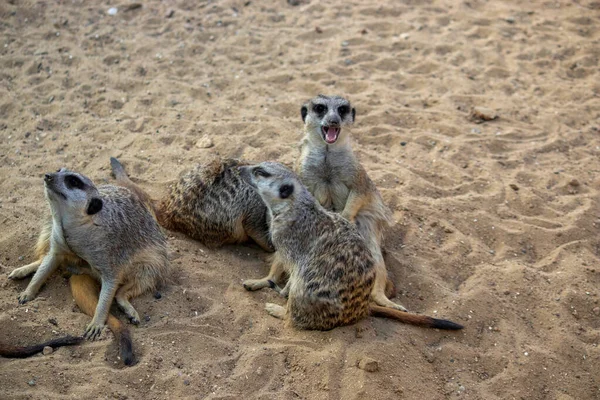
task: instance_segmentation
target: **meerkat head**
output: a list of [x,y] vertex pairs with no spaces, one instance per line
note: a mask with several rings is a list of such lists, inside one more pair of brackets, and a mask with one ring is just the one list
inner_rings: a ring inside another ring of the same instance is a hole
[[351,125],[355,119],[355,109],[351,107],[350,102],[344,98],[339,96],[329,96],[319,95],[301,107],[301,113],[302,119],[305,125],[305,131],[315,139],[319,139],[330,145],[335,144],[338,140],[342,132],[342,127],[346,125]]
[[103,208],[103,202],[96,187],[90,179],[78,173],[62,168],[54,173],[47,173],[44,177],[45,191],[52,208],[56,207],[56,209],[62,213],[82,213],[88,215],[92,215],[97,213]]
[[302,195],[306,190],[297,177],[292,171],[280,163],[272,162],[265,162],[251,166],[241,167],[243,179],[255,188],[271,212],[278,213],[287,208],[297,197]]

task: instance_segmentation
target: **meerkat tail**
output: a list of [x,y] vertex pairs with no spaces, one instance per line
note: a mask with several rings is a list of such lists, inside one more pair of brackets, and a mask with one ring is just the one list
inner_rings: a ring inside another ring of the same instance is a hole
[[122,164],[115,158],[114,157],[110,157],[110,162],[112,171],[117,181],[130,183],[131,181],[124,168]]
[[148,193],[141,188],[130,179],[123,166],[116,158],[112,157],[111,156],[110,161],[112,171],[118,183],[126,187],[135,192],[145,205],[154,213],[155,217],[159,217],[159,205],[158,201],[152,199]]
[[[98,298],[99,291],[95,280],[91,277],[87,275],[72,275],[70,278],[70,285],[73,296],[79,308],[90,317],[94,316],[99,297]],[[119,344],[119,348],[120,356],[126,366],[134,365],[134,357],[132,347],[132,342],[130,333],[126,326],[117,318],[109,314],[107,320],[107,324],[115,336]]]
[[40,344],[28,346],[15,346],[0,344],[0,356],[7,358],[26,358],[42,351],[44,347],[48,346],[54,349],[64,346],[74,345],[78,344],[84,340],[83,337],[76,337],[68,335],[60,338],[50,340]]
[[374,305],[370,305],[370,314],[377,317],[382,317],[396,320],[404,323],[423,327],[450,330],[457,330],[464,329],[462,325],[447,320],[432,318],[432,317],[413,314],[391,308]]

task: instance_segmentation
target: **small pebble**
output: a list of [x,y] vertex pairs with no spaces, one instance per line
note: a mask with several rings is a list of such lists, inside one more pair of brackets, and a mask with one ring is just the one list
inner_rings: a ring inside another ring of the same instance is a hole
[[173,9],[169,9],[165,15],[165,18],[172,18],[175,12]]
[[42,351],[43,355],[48,355],[53,353],[53,348],[49,346],[45,346]]
[[375,372],[379,370],[379,368],[378,361],[368,357],[364,357],[366,358],[361,359],[358,365],[359,368],[364,370],[368,372]]
[[196,147],[203,148],[210,148],[214,146],[214,144],[211,138],[207,136],[205,136],[196,142]]
[[24,260],[24,256],[19,256],[18,259],[19,261],[23,261]]
[[478,123],[482,123],[488,121],[496,120],[499,116],[492,110],[488,108],[482,107],[474,107],[469,117],[473,122]]
[[106,12],[110,15],[113,16],[117,14],[118,13],[118,9],[116,7],[112,7]]
[[513,183],[513,184],[508,185],[515,191],[518,191],[519,189],[518,185],[517,185]]
[[35,386],[36,384],[35,380],[33,379],[29,381],[28,380],[28,385],[31,386]]
[[401,39],[406,40],[410,38],[410,34],[406,33],[402,33],[400,36]]
[[58,324],[56,319],[54,318],[49,318],[48,321],[50,324],[57,326]]
[[597,307],[593,308],[593,313],[598,316],[600,316],[600,307]]
[[406,146],[407,142],[403,142],[405,141],[401,142],[400,143],[401,146]]

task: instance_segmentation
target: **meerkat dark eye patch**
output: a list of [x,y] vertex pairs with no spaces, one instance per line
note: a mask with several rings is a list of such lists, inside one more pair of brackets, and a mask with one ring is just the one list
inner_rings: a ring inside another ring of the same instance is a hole
[[294,191],[294,187],[293,185],[285,184],[281,186],[280,185],[279,191],[280,197],[283,199],[285,199],[289,197]]
[[103,202],[101,199],[97,198],[92,198],[89,203],[88,206],[87,211],[86,211],[88,215],[93,215],[99,212],[103,207]]
[[254,169],[253,174],[258,177],[258,176],[267,178],[271,176],[272,175],[263,169],[263,168],[258,167]]
[[308,112],[308,110],[306,106],[302,106],[301,110],[301,114],[302,120],[304,123]]
[[313,111],[318,114],[320,115],[324,114],[327,110],[327,106],[322,104],[316,104],[314,105],[313,106]]
[[83,189],[85,186],[84,182],[79,178],[73,175],[69,175],[65,177],[65,184],[68,189]]
[[348,106],[347,105],[343,105],[338,108],[338,112],[340,116],[342,119],[348,114],[350,110]]

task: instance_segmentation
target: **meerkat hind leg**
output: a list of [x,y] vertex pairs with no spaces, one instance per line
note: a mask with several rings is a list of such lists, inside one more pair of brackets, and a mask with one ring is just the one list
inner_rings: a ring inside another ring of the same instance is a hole
[[8,278],[12,280],[18,279],[22,279],[36,272],[38,269],[40,265],[42,260],[38,260],[34,262],[19,268],[14,269],[9,275]]
[[117,295],[116,294],[115,298],[118,304],[128,317],[131,323],[135,325],[139,325],[140,321],[139,315],[135,309],[126,297]]
[[282,306],[272,303],[266,303],[265,306],[265,310],[272,316],[279,319],[284,319],[286,311],[286,308]]
[[247,235],[257,244],[264,250],[268,252],[273,252],[274,248],[273,247],[270,243],[267,235],[266,235],[262,232],[255,232],[254,230],[250,229],[247,228]]
[[135,296],[138,292],[134,290],[135,286],[133,282],[129,282],[123,286],[118,289],[115,295],[115,299],[122,310],[128,317],[132,324],[137,325],[140,323],[140,318],[138,313],[130,302],[129,299]]
[[385,307],[396,309],[402,311],[408,311],[405,307],[400,304],[395,303],[388,299],[385,293],[386,286],[387,280],[387,272],[385,268],[385,264],[379,263],[376,268],[376,273],[375,282],[371,293],[371,297],[374,302],[378,305]]
[[285,271],[283,264],[275,254],[273,262],[272,262],[270,271],[267,277],[260,279],[253,279],[245,280],[243,283],[244,288],[249,291],[254,291],[262,289],[268,287],[274,288],[280,280]]

